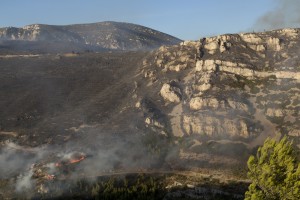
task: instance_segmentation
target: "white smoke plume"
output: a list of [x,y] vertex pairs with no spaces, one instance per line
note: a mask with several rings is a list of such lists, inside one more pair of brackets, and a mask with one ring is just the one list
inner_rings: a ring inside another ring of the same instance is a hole
[[21,175],[17,178],[16,185],[16,192],[22,192],[27,191],[32,189],[34,185],[34,182],[32,178],[33,172],[33,171],[31,168],[29,171]]
[[256,21],[254,25],[254,29],[259,31],[266,30],[271,30],[283,28],[299,28],[300,26],[300,1],[298,0],[273,0],[275,4],[276,2],[276,7],[262,16]]

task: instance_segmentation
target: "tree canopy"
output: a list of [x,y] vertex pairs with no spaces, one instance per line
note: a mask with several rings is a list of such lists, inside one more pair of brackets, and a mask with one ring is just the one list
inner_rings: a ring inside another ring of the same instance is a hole
[[296,200],[300,199],[300,165],[297,159],[296,151],[293,147],[292,142],[288,140],[289,139],[285,136],[278,142],[273,139],[268,138],[264,143],[263,146],[258,149],[256,156],[250,156],[250,157],[247,163],[249,169],[248,176],[252,182],[248,190],[245,195],[245,200],[262,200],[266,199],[271,200]]

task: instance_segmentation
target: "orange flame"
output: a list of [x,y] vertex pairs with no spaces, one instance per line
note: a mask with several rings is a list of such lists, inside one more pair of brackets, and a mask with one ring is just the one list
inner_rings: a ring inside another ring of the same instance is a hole
[[56,178],[54,177],[56,176],[52,175],[47,174],[46,177],[46,179],[50,180],[54,180]]
[[85,155],[81,155],[79,158],[72,158],[66,162],[62,163],[63,162],[59,162],[55,163],[56,168],[57,167],[61,167],[63,165],[67,165],[77,163],[85,159]]
[[55,163],[56,168],[57,167],[60,167],[62,165],[59,163]]
[[69,164],[71,164],[79,162],[85,159],[85,156],[81,156],[80,158],[76,159],[71,159],[69,162]]

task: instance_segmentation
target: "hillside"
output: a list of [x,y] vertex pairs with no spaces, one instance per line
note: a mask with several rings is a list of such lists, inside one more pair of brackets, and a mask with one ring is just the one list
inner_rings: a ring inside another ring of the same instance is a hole
[[259,33],[231,34],[202,39],[198,42],[184,42],[179,45],[168,47],[162,47],[144,61],[143,71],[148,87],[148,91],[155,91],[152,96],[157,99],[161,98],[165,100],[158,105],[167,110],[171,123],[176,124],[172,132],[174,136],[197,135],[203,135],[214,138],[238,138],[249,142],[262,137],[267,132],[274,134],[278,132],[292,136],[299,136],[299,83],[300,79],[299,56],[299,29],[286,29],[268,32]]
[[99,22],[101,23],[85,24],[81,24],[61,26],[38,24],[29,25],[22,28],[8,27],[4,28],[0,28],[0,50],[20,51],[51,52],[84,51],[88,50],[92,51],[111,50],[147,50],[156,48],[162,45],[171,45],[179,43],[179,39],[161,32],[142,26],[129,23],[113,22]]

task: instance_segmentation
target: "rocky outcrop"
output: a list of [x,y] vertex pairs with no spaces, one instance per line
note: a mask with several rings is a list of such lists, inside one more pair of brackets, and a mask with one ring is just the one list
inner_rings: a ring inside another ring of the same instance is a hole
[[224,101],[219,101],[215,98],[204,98],[204,99],[200,97],[196,97],[191,99],[189,105],[191,110],[199,110],[204,108],[215,109],[221,108],[225,108],[225,106]]
[[251,136],[251,132],[249,132],[248,127],[245,121],[241,120],[222,119],[214,117],[203,115],[191,116],[187,115],[183,117],[183,126],[187,134],[191,134],[204,135],[212,137],[218,137],[223,136],[248,138]]
[[297,29],[290,28],[288,29],[289,28],[285,29],[277,30],[277,31],[280,35],[282,37],[288,37],[288,39],[297,39],[297,36],[299,36],[299,30]]
[[281,109],[267,108],[266,113],[267,116],[272,117],[283,117],[284,115],[284,111]]
[[248,112],[249,110],[248,106],[245,103],[239,102],[229,99],[225,101],[223,100],[219,100],[215,98],[209,98],[193,97],[195,98],[191,98],[189,105],[190,109],[193,110],[210,109],[214,110],[215,109],[221,110],[219,109],[232,109],[238,111]]
[[212,60],[208,59],[210,60],[199,60],[196,62],[195,71],[200,72],[225,72],[247,77],[258,77],[263,78],[267,77],[274,76],[277,78],[284,79],[293,79],[300,80],[300,73],[298,72],[278,71],[270,72],[272,71],[266,72],[256,71],[252,69],[248,69],[252,67],[251,66],[244,63],[236,63],[229,61],[216,60]]
[[219,37],[206,38],[204,46],[204,50],[205,48],[209,54],[215,54],[218,50],[221,54],[222,53],[227,50],[231,47],[231,43],[229,42],[228,41],[228,37],[221,37],[217,36]]
[[258,44],[263,42],[262,38],[257,35],[258,34],[250,33],[246,33],[244,34],[240,34],[240,36],[244,42],[245,41],[247,43]]
[[266,49],[265,45],[261,44],[250,44],[249,47],[253,50],[259,52],[264,52]]
[[218,66],[215,61],[216,60],[200,60],[196,62],[196,66],[195,70],[198,71],[210,71],[212,72],[217,70],[217,66]]
[[281,49],[281,42],[279,38],[274,38],[272,37],[268,39],[267,42],[268,48],[269,48],[275,51],[280,51]]
[[228,98],[227,102],[230,108],[233,109],[241,111],[248,112],[249,110],[248,106],[244,103],[236,101],[229,99]]
[[177,103],[179,103],[181,99],[181,92],[179,88],[169,85],[171,84],[165,83],[162,87],[160,91],[161,96],[167,101]]
[[217,40],[213,41],[210,41],[205,44],[204,47],[208,52],[209,54],[213,54],[217,52],[216,51],[220,48]]
[[[299,85],[300,77],[299,58],[296,52],[300,43],[300,34],[297,29],[286,29],[260,33],[230,34],[207,38],[203,38],[199,41],[186,41],[177,46],[167,47],[162,47],[154,53],[154,60],[151,56],[146,67],[155,66],[155,76],[164,83],[162,89],[159,81],[153,82],[153,87],[161,88],[160,93],[166,102],[173,102],[177,104],[163,104],[162,109],[172,113],[168,115],[171,122],[173,135],[177,137],[183,137],[194,134],[194,137],[226,138],[251,140],[256,137],[251,144],[255,144],[276,133],[276,131],[295,136],[296,130],[300,128],[295,117],[299,106],[298,101],[291,100],[295,95],[295,90]],[[175,85],[170,84],[170,80],[177,80]],[[178,88],[182,88],[182,92]]]
[[156,61],[155,59],[155,65],[160,68],[162,68],[164,72],[173,71],[179,72],[188,68],[194,67],[195,65],[195,60],[197,53],[197,49],[199,46],[199,42],[183,42],[174,49],[174,47],[161,46],[155,54]]

